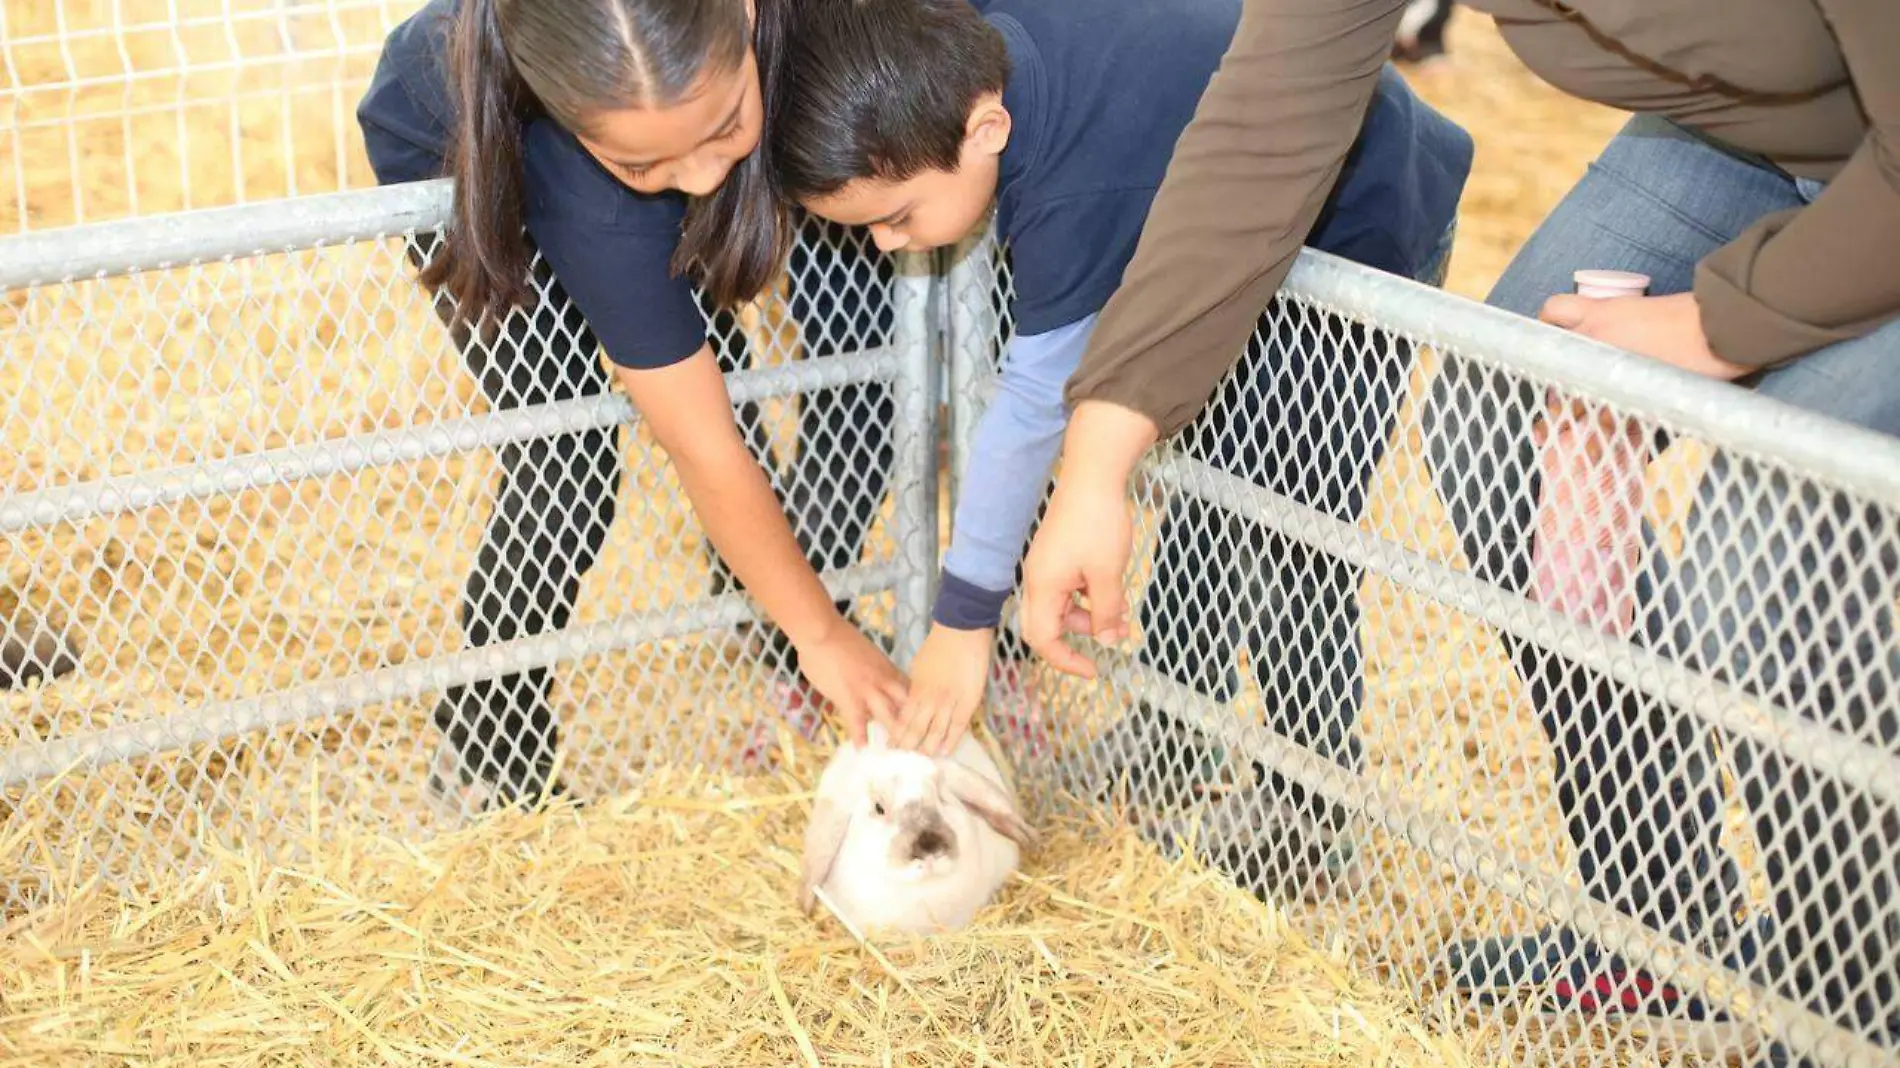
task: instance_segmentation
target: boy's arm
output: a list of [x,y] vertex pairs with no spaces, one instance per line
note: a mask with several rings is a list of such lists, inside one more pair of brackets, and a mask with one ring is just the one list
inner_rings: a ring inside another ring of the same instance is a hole
[[954,517],[954,527],[930,631],[910,666],[910,683],[899,728],[891,733],[894,746],[946,756],[963,737],[982,699],[989,667],[992,635],[1014,582],[1016,567],[1058,452],[1067,418],[1061,390],[1080,359],[1095,320],[1093,316],[1037,335],[1019,335],[1011,342],[994,399],[978,421]]
[[993,400],[978,421],[954,513],[953,530],[933,618],[940,625],[958,629],[988,629],[998,625],[1003,605],[1015,584],[1016,569],[1059,451],[1067,419],[1062,389],[1084,353],[1097,316],[1092,315],[1038,335],[1019,335],[1011,341]]

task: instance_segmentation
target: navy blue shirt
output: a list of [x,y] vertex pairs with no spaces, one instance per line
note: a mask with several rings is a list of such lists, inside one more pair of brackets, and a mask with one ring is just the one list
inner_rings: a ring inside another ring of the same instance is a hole
[[[683,194],[638,194],[613,176],[568,133],[548,118],[536,116],[523,130],[525,229],[613,362],[633,368],[659,368],[685,359],[706,344],[706,326],[690,277],[673,275],[669,264],[680,239],[686,204]],[[390,32],[370,86],[357,109],[371,167],[380,183],[389,184],[444,177],[446,145],[455,112],[445,67],[448,39],[457,0],[433,0]]]
[[[1239,0],[973,0],[1006,42],[1013,68],[1003,97],[1013,128],[1001,162],[996,214],[998,234],[1008,245],[1017,297],[1013,312],[1020,333],[1040,334],[1101,311],[1121,280],[1174,149],[1230,43],[1242,9]],[[1305,244],[1405,277],[1417,277],[1430,263],[1455,212],[1474,154],[1470,136],[1412,94],[1401,76],[1388,64],[1340,179]]]

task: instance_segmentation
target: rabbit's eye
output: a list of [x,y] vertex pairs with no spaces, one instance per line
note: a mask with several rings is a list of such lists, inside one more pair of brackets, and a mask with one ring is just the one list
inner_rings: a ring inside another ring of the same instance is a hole
[[885,815],[885,807],[881,801],[876,801],[873,806],[874,814],[881,817],[881,816]]

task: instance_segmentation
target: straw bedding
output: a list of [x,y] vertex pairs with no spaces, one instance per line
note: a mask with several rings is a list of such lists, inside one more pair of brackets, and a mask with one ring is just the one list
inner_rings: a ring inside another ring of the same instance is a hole
[[806,920],[790,904],[815,755],[809,750],[779,774],[732,779],[664,768],[630,792],[583,809],[501,813],[423,844],[323,827],[306,863],[271,868],[244,854],[217,854],[204,872],[128,901],[75,887],[62,903],[14,921],[0,944],[0,1064],[281,1065],[914,1064],[1470,1064],[1460,1040],[1427,1031],[1392,995],[1359,976],[1341,956],[1311,947],[1273,911],[1217,877],[1163,858],[1123,827],[1075,818],[1050,818],[1022,873],[968,931],[931,940],[858,943],[828,914]]

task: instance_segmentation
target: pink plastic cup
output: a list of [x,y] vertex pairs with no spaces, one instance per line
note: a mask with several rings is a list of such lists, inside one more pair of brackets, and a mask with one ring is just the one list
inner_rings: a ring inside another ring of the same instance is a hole
[[[1631,434],[1614,433],[1578,417],[1568,405],[1555,405],[1540,459],[1543,485],[1533,552],[1533,593],[1538,602],[1586,626],[1617,638],[1627,634],[1635,613],[1634,574],[1639,558],[1645,458]],[[1578,270],[1573,276],[1577,294],[1594,300],[1645,295],[1651,280],[1644,274],[1610,270]]]

